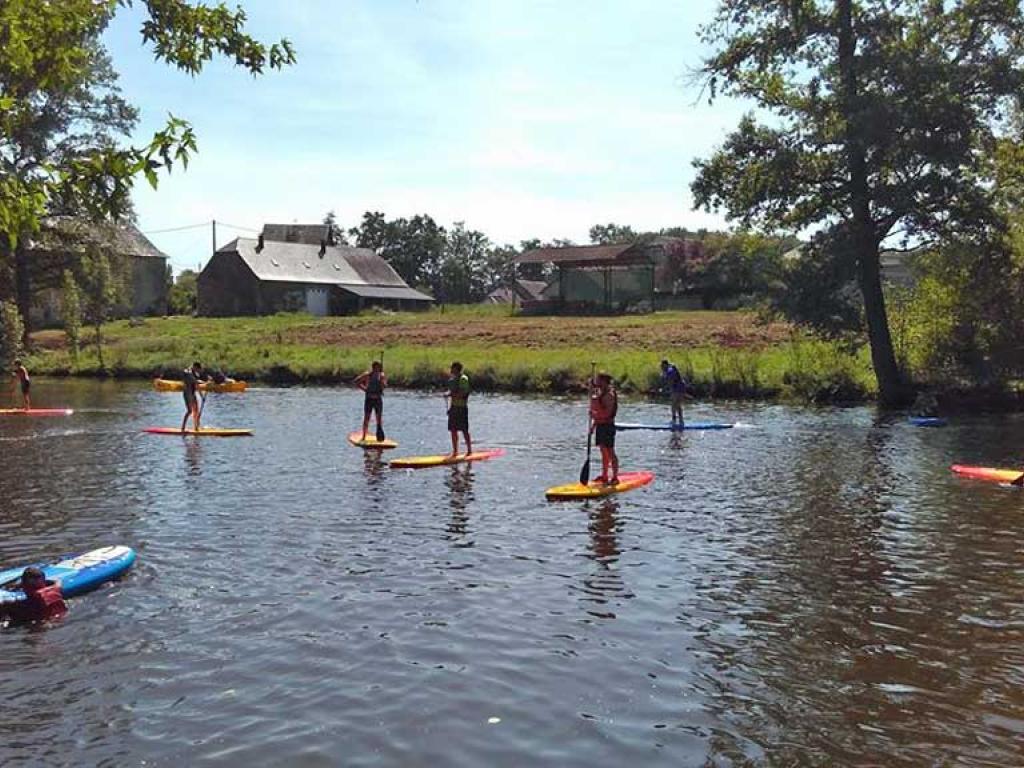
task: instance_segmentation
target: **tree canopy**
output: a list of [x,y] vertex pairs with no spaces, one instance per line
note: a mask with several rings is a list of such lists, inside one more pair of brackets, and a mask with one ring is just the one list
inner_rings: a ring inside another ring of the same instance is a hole
[[16,292],[20,310],[25,316],[32,289],[28,258],[19,244],[38,230],[44,215],[68,212],[94,219],[117,219],[131,212],[130,193],[135,179],[142,175],[155,187],[159,172],[186,164],[197,143],[189,123],[173,115],[146,145],[128,146],[124,139],[136,123],[137,113],[119,94],[114,73],[100,37],[115,15],[130,5],[143,9],[144,18],[140,32],[142,41],[151,46],[157,59],[195,76],[214,56],[224,56],[254,75],[293,63],[295,53],[287,40],[267,45],[245,33],[245,11],[224,6],[192,5],[184,0],[62,0],[58,3],[35,0],[0,0],[0,298]]
[[814,234],[806,261],[807,268],[831,277],[827,283],[807,281],[812,290],[839,294],[854,280],[858,290],[882,401],[897,402],[905,393],[903,378],[895,359],[880,276],[879,254],[883,244],[986,243],[1005,226],[995,202],[992,154],[1004,134],[1007,112],[1021,90],[1024,19],[1017,0],[857,0],[721,0],[714,20],[703,31],[703,41],[716,48],[701,69],[711,96],[724,93],[754,101],[760,111],[746,116],[712,157],[697,162],[698,176],[692,187],[698,206],[724,210],[730,219],[766,230]]

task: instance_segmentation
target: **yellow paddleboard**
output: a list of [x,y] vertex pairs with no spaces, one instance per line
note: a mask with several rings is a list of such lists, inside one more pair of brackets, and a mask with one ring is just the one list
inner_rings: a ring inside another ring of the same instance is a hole
[[602,497],[634,489],[648,484],[653,481],[655,475],[651,472],[627,472],[619,474],[619,482],[613,485],[597,483],[585,485],[578,483],[567,484],[550,488],[544,493],[549,501],[586,499]]
[[365,439],[362,439],[362,431],[353,431],[348,436],[348,440],[352,445],[366,449],[380,449],[380,450],[397,448],[398,443],[390,439],[386,439],[382,441],[377,440],[373,433],[368,432]]
[[460,463],[486,460],[500,456],[506,452],[502,449],[495,449],[483,451],[476,451],[470,454],[457,454],[456,456],[442,455],[411,457],[396,459],[389,462],[389,466],[393,468],[422,468],[456,464]]

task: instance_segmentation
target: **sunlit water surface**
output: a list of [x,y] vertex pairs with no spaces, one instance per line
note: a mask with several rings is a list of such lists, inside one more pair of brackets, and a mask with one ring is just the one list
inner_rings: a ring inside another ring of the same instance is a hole
[[[362,411],[354,391],[319,388],[268,389],[210,397],[207,424],[252,427],[255,438],[198,440],[140,434],[142,426],[180,424],[181,397],[131,385],[54,381],[37,384],[36,403],[78,408],[73,418],[0,420],[0,565],[120,542],[138,548],[138,566],[121,582],[72,602],[70,615],[54,625],[0,630],[0,765],[490,766],[1019,765],[1024,758],[1024,498],[1019,490],[956,479],[947,468],[952,461],[1009,466],[1024,459],[1024,418],[964,418],[945,429],[920,429],[866,409],[818,410],[739,404],[695,405],[690,417],[741,423],[750,427],[678,437],[649,431],[619,434],[623,468],[655,471],[655,484],[601,503],[545,503],[543,490],[576,478],[584,455],[585,411],[578,400],[474,396],[471,421],[478,446],[506,448],[506,457],[470,467],[396,471],[343,441]],[[384,415],[400,456],[448,449],[441,398],[391,392]],[[663,405],[631,401],[620,410],[628,420],[665,420]]]

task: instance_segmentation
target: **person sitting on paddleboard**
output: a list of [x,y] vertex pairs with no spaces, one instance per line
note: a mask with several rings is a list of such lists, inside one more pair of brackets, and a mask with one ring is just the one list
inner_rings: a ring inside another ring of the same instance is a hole
[[671,363],[666,359],[662,359],[660,366],[662,373],[662,388],[669,391],[671,398],[671,419],[673,426],[678,422],[680,427],[684,424],[682,405],[687,392],[688,385],[676,366]]
[[[619,461],[614,449],[616,432],[615,419],[617,412],[617,394],[611,384],[611,376],[603,371],[598,373],[591,385],[590,405],[591,429],[595,436],[595,442],[601,451],[602,465],[602,475],[595,479],[595,483],[610,484],[618,484]],[[609,480],[609,469],[611,469],[611,476]]]
[[30,395],[31,381],[30,375],[20,359],[14,360],[14,370],[11,377],[18,379],[23,400],[23,406],[26,411],[31,408],[31,397]]
[[370,370],[362,373],[355,380],[355,384],[365,392],[364,407],[364,414],[362,428],[362,441],[367,440],[367,431],[371,414],[375,414],[376,419],[377,431],[382,432],[382,422],[383,392],[387,385],[387,380],[380,361],[373,361]]
[[473,452],[469,429],[468,400],[470,392],[470,384],[468,376],[464,373],[462,364],[457,361],[452,363],[450,370],[450,377],[447,383],[447,391],[444,396],[449,399],[448,416],[448,429],[451,435],[452,447],[451,457],[455,457],[458,453],[458,432],[462,432],[465,439],[467,455]]
[[14,622],[26,622],[46,620],[60,616],[68,611],[59,583],[46,580],[43,572],[39,567],[31,566],[23,571],[19,586],[26,596],[25,600],[10,604],[0,604],[0,619],[6,618]]
[[201,414],[197,396],[200,383],[208,379],[203,370],[202,364],[196,360],[192,366],[184,371],[184,380],[183,395],[186,407],[186,411],[181,428],[183,434],[186,430],[186,426],[190,415],[193,419],[194,431],[198,432],[200,428],[200,420]]

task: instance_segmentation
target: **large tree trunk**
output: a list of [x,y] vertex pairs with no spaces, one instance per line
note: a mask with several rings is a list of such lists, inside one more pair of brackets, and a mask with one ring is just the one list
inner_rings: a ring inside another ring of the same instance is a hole
[[24,329],[23,344],[28,349],[31,328],[31,321],[30,314],[32,298],[29,256],[20,238],[18,244],[14,250],[15,276],[15,299],[18,310],[21,315]]
[[859,283],[864,303],[872,361],[882,403],[889,406],[900,404],[906,395],[891,338],[881,281],[879,257],[879,240],[870,209],[871,198],[863,136],[863,120],[859,95],[856,62],[856,39],[853,26],[852,0],[836,0],[836,15],[838,26],[838,58],[842,108],[846,122],[844,140],[847,159],[852,220],[849,225],[849,245],[857,262]]
[[882,287],[879,260],[878,244],[865,244],[857,248],[859,282],[864,304],[872,362],[878,384],[880,400],[885,406],[897,406],[903,404],[907,397],[907,391],[895,356]]

